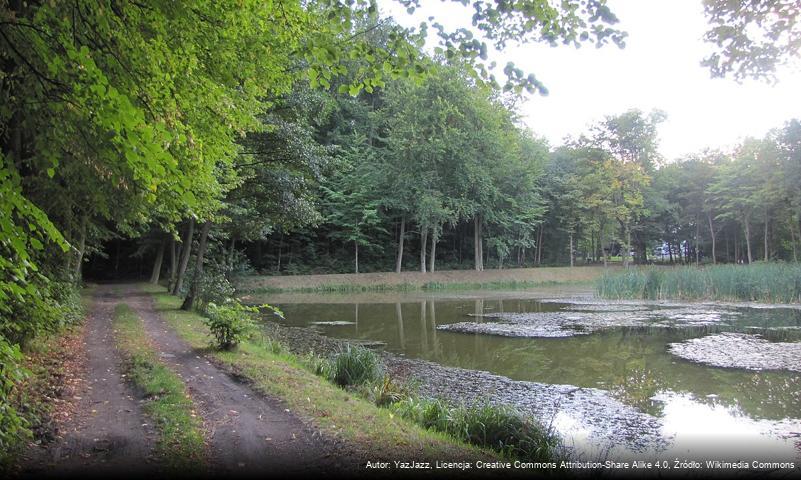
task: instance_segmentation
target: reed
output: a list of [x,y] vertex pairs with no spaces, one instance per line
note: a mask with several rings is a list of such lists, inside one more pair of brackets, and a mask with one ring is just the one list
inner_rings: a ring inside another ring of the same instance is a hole
[[721,265],[698,267],[653,267],[635,268],[604,275],[597,281],[596,292],[600,297],[610,299],[691,300],[752,301],[768,303],[801,303],[801,263],[756,263],[751,265]]

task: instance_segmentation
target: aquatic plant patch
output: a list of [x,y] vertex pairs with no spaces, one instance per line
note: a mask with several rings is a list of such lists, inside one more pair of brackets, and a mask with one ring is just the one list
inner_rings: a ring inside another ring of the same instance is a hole
[[771,342],[758,335],[738,333],[720,333],[669,345],[670,353],[684,359],[717,367],[734,368],[753,370],[787,370],[801,372],[801,342]]
[[515,337],[536,338],[561,338],[588,334],[613,328],[628,327],[680,327],[705,326],[725,324],[728,315],[737,315],[736,312],[691,308],[671,308],[669,309],[648,309],[628,311],[598,311],[592,312],[572,311],[518,313],[493,313],[469,316],[492,320],[488,322],[461,322],[436,326],[439,330]]

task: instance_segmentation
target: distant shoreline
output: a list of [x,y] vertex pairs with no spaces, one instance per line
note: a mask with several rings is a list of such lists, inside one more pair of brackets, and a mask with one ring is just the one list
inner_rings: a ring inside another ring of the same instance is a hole
[[527,288],[543,286],[594,282],[611,269],[618,270],[614,267],[582,266],[580,267],[553,267],[506,269],[497,269],[480,271],[468,270],[453,270],[424,273],[420,272],[385,272],[350,274],[297,275],[289,276],[262,276],[258,275],[239,277],[236,282],[239,291],[245,293],[312,292],[343,292],[382,291],[470,289]]

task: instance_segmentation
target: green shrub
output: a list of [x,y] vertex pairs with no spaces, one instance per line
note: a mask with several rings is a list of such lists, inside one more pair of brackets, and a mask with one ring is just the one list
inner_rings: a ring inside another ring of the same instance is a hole
[[71,282],[49,280],[45,278],[40,278],[30,283],[29,288],[36,292],[36,295],[16,296],[9,297],[8,301],[4,308],[0,308],[0,336],[4,337],[9,342],[24,345],[31,339],[41,334],[49,332],[57,332],[66,326],[80,322],[83,318],[84,310],[81,300],[79,287]]
[[23,438],[29,436],[28,423],[17,411],[15,392],[17,385],[27,377],[27,372],[22,366],[22,355],[18,345],[10,345],[0,336],[0,466],[9,461],[8,457]]
[[[234,348],[244,339],[248,338],[255,328],[255,317],[263,310],[268,310],[283,319],[283,313],[277,308],[267,304],[256,306],[247,306],[234,299],[227,299],[224,304],[209,303],[206,307],[204,322],[209,328],[216,341],[216,346],[221,349],[228,350]],[[283,345],[270,339],[270,345],[263,345],[275,353],[284,353]]]
[[335,356],[331,364],[330,380],[340,386],[354,386],[377,381],[382,378],[383,371],[383,367],[377,354],[370,350],[360,347],[352,347],[348,345],[345,350]]
[[239,344],[243,339],[247,338],[254,328],[253,316],[259,311],[257,307],[251,307],[245,306],[237,301],[230,301],[223,305],[218,305],[214,303],[207,304],[206,315],[204,321],[209,328],[216,342],[216,346],[221,349],[228,350],[233,348]]
[[198,288],[198,302],[197,307],[202,312],[206,311],[209,304],[213,303],[219,305],[224,304],[234,296],[235,289],[229,280],[224,270],[219,266],[212,264],[207,269],[199,281]]

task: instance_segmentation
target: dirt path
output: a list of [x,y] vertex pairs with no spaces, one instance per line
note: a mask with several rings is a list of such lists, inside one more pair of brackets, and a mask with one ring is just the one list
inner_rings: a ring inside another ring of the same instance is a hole
[[142,412],[140,404],[122,375],[120,367],[120,358],[116,350],[112,327],[112,319],[115,305],[121,300],[115,292],[116,286],[97,287],[86,322],[85,355],[85,391],[70,399],[77,402],[78,417],[72,420],[60,439],[44,448],[31,450],[23,462],[22,476],[57,476],[90,472],[99,475],[123,472],[130,475],[147,473],[158,469],[157,464],[152,460],[151,453],[154,442],[154,431]]
[[190,348],[155,312],[151,295],[139,292],[135,286],[124,286],[123,301],[136,311],[144,323],[146,329],[163,361],[182,377],[204,421],[209,434],[213,471],[222,474],[245,472],[249,475],[282,473],[291,475],[342,472],[349,469],[338,464],[330,442],[324,441],[316,431],[305,424],[277,400],[266,398],[235,379]]
[[256,393],[201,356],[182,341],[154,310],[151,296],[139,291],[135,285],[97,285],[85,328],[85,390],[72,399],[79,414],[66,426],[66,431],[59,440],[41,448],[35,447],[25,453],[19,474],[23,477],[89,475],[110,475],[137,476],[162,472],[153,450],[158,437],[149,418],[143,414],[140,397],[121,373],[121,359],[115,347],[112,320],[115,306],[124,303],[133,308],[143,321],[147,332],[164,362],[182,377],[208,432],[211,474],[242,476],[286,474],[291,475],[344,473],[354,470],[353,465],[340,465],[343,455],[335,455],[336,443],[325,440],[279,402]]

